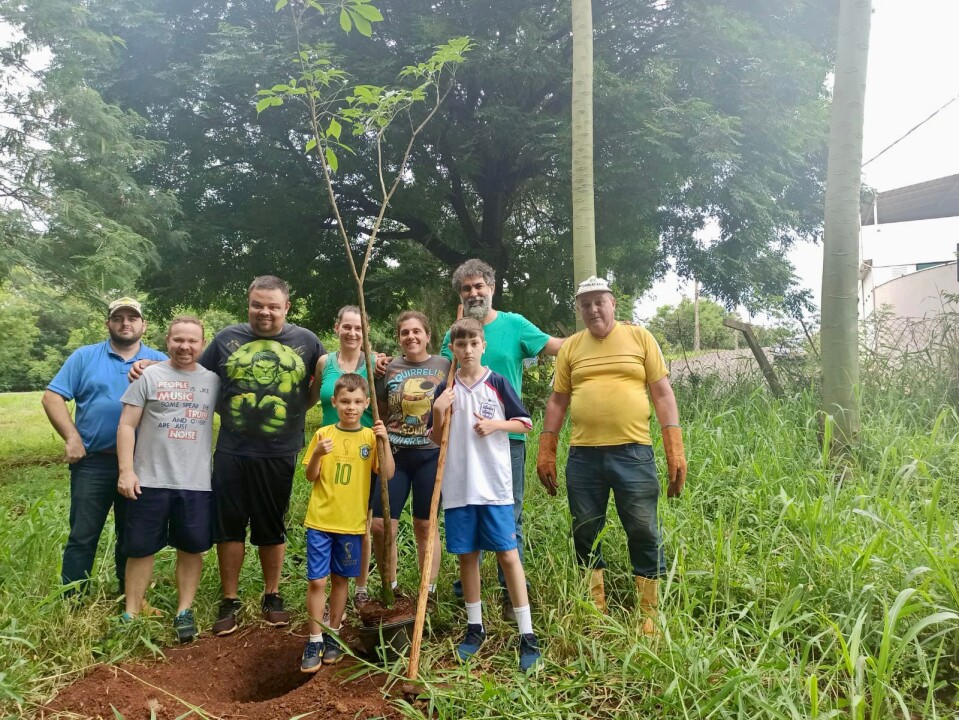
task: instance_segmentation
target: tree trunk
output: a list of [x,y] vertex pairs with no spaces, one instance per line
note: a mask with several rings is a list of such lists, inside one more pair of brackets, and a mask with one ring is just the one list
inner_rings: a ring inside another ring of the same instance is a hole
[[860,423],[857,390],[859,381],[858,342],[858,306],[857,285],[859,260],[860,200],[864,103],[872,0],[841,0],[834,90],[831,112],[825,207],[824,256],[822,296],[822,414],[834,418],[835,450],[844,451],[857,445]]
[[[593,37],[591,11],[591,0],[572,0],[573,62],[572,107],[572,199],[573,221],[573,268],[575,285],[596,273],[593,165]],[[577,325],[581,322],[577,316]]]

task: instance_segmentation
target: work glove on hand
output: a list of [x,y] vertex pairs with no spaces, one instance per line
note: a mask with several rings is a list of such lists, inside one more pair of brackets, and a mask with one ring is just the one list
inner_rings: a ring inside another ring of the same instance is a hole
[[681,427],[673,425],[661,428],[668,469],[668,480],[667,497],[679,497],[683,489],[687,473],[687,463],[685,455]]
[[539,449],[537,459],[537,473],[542,484],[550,496],[555,496],[557,492],[557,481],[556,458],[558,434],[550,432],[542,432],[539,437]]

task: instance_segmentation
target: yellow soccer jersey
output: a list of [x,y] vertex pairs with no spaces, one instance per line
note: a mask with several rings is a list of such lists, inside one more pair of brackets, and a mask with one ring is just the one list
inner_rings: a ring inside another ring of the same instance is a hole
[[600,341],[586,329],[568,338],[561,348],[557,358],[554,391],[571,394],[570,409],[572,428],[570,444],[574,446],[605,446],[629,443],[651,444],[649,427],[650,405],[647,395],[647,386],[669,374],[656,339],[644,328],[617,322],[611,333]]
[[321,458],[320,476],[313,485],[304,525],[308,528],[332,533],[353,534],[362,534],[366,532],[366,522],[371,486],[371,474],[377,466],[376,437],[371,429],[363,427],[353,430],[343,430],[334,425],[327,425],[316,431],[304,455],[303,466],[308,465],[320,438],[330,438],[333,442],[333,450]]

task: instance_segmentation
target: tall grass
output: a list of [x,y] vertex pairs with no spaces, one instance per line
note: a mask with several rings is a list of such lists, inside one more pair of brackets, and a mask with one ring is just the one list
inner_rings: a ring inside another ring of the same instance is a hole
[[[449,590],[456,564],[446,556],[440,581],[441,603],[424,646],[422,673],[429,683],[429,713],[436,718],[869,718],[955,718],[959,633],[959,417],[936,387],[913,388],[906,396],[894,377],[883,385],[863,389],[863,449],[848,467],[837,468],[817,444],[816,399],[807,391],[777,402],[761,389],[704,382],[678,392],[692,477],[682,498],[660,504],[669,570],[662,582],[661,638],[649,640],[640,635],[624,534],[613,512],[604,538],[611,615],[600,616],[589,603],[585,577],[574,564],[565,497],[548,498],[535,478],[535,440],[530,443],[527,468],[526,557],[536,629],[545,645],[546,666],[528,679],[516,671],[515,630],[498,619],[498,595],[491,558],[483,568],[489,638],[476,663],[462,668],[452,662],[453,648],[465,619]],[[0,481],[0,704],[21,715],[87,663],[117,609],[109,595],[112,573],[107,559],[98,565],[94,600],[70,608],[60,600],[56,574],[66,529],[66,471],[56,466],[40,475]],[[292,532],[283,589],[289,605],[303,618],[302,533]],[[149,653],[153,642],[170,643],[173,635],[164,623],[106,649],[110,658]],[[210,627],[218,594],[215,559],[207,560],[197,605],[202,625]],[[173,608],[172,553],[159,558],[153,603]],[[401,585],[413,589],[417,581],[406,515],[401,530]],[[258,567],[251,557],[245,567],[240,588],[253,612],[260,588]],[[305,510],[306,485],[298,480],[289,525],[297,526]],[[420,718],[421,711],[401,703],[404,714]]]

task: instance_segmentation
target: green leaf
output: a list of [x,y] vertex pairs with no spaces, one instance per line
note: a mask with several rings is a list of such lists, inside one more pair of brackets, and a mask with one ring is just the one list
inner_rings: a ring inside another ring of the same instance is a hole
[[335,154],[331,148],[327,147],[325,151],[325,155],[326,161],[332,171],[336,173],[338,166],[338,162]]
[[266,97],[257,102],[256,108],[257,114],[261,113],[264,110],[273,105],[273,100],[276,98],[270,97]]
[[340,139],[341,129],[341,125],[334,117],[330,122],[326,133],[327,137],[331,136],[338,140]]
[[339,19],[340,25],[344,32],[349,33],[352,28],[352,23],[349,14],[345,8],[341,8]]
[[372,22],[383,21],[384,18],[378,9],[370,5],[364,4],[356,5],[353,10],[355,16],[357,14]]
[[288,1],[289,0],[277,0],[276,4],[275,5],[275,12],[277,12],[287,5]]
[[305,144],[305,153],[309,154],[308,153],[316,147],[317,143],[317,138],[312,138]]
[[351,11],[350,14],[358,32],[366,37],[371,37],[372,33],[372,27],[369,21],[367,20],[359,14]]

